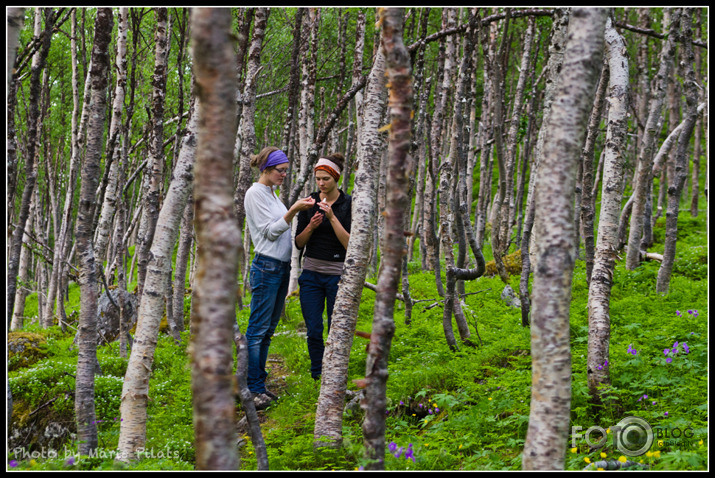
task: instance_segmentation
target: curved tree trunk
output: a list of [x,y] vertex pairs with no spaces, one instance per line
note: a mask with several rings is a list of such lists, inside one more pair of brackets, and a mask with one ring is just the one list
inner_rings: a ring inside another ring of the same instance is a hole
[[534,305],[531,324],[532,358],[532,388],[529,424],[523,454],[523,468],[527,470],[563,469],[567,444],[571,397],[571,362],[569,328],[569,312],[575,247],[574,198],[579,152],[583,146],[588,118],[593,103],[603,50],[606,10],[591,8],[575,9],[571,13],[568,31],[569,40],[565,51],[560,81],[555,93],[548,124],[544,125],[547,136],[544,141],[535,201],[536,212],[534,230],[537,244],[533,289]]

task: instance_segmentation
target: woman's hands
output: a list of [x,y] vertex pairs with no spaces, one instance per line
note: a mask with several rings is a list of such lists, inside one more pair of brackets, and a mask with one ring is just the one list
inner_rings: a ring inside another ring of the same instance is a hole
[[327,202],[324,198],[324,200],[318,203],[318,206],[329,221],[331,221],[335,218],[334,213],[332,210],[331,204],[327,203]]

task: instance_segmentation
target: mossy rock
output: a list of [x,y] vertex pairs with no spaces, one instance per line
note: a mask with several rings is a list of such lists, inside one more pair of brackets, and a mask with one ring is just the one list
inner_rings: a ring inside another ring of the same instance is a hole
[[46,339],[41,335],[29,332],[17,331],[8,333],[8,370],[13,371],[30,366],[47,357],[48,355]]
[[[503,261],[507,271],[508,275],[520,275],[522,270],[521,251],[520,249],[503,257]],[[495,261],[490,261],[486,263],[485,276],[493,276],[497,274],[497,271]]]

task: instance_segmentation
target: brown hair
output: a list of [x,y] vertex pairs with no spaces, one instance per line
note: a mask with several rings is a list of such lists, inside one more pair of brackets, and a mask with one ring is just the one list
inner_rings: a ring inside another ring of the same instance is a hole
[[[270,154],[275,151],[279,150],[279,148],[273,146],[269,146],[264,148],[256,155],[251,155],[251,159],[250,166],[260,169],[266,162]],[[274,167],[270,167],[265,170],[270,170]]]
[[337,165],[341,170],[341,172],[344,168],[345,159],[343,155],[343,154],[336,152],[334,153],[333,153],[328,156],[323,156],[327,159],[328,159]]

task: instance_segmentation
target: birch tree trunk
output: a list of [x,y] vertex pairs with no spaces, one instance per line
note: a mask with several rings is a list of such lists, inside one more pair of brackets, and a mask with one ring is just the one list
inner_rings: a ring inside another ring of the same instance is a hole
[[632,207],[629,234],[626,257],[626,268],[631,271],[638,266],[640,262],[641,238],[643,233],[645,209],[648,197],[649,186],[653,179],[651,173],[652,163],[656,145],[656,141],[661,128],[663,106],[667,83],[672,68],[675,49],[675,40],[680,23],[680,9],[665,9],[665,19],[670,15],[669,33],[663,43],[658,71],[653,79],[649,103],[650,107],[643,137],[639,151],[637,171],[634,180],[634,202]]
[[535,216],[535,189],[538,182],[543,145],[547,132],[546,127],[549,123],[554,93],[559,84],[566,42],[569,19],[569,11],[562,9],[556,9],[554,14],[549,51],[549,60],[547,66],[548,71],[546,79],[543,107],[544,111],[542,123],[535,146],[534,157],[530,175],[525,214],[521,247],[522,271],[520,283],[520,296],[522,307],[522,324],[529,323],[531,300],[528,291],[528,283],[531,272],[532,248],[532,232]]
[[411,145],[412,85],[410,58],[402,38],[404,11],[400,8],[380,8],[383,36],[382,47],[384,51],[389,90],[390,129],[388,143],[388,183],[386,208],[385,235],[381,252],[381,270],[378,280],[370,345],[366,362],[366,377],[365,402],[362,406],[366,411],[363,429],[366,457],[369,461],[368,469],[384,470],[385,440],[385,421],[387,409],[386,389],[388,376],[388,364],[390,348],[395,329],[394,318],[394,305],[397,292],[404,250],[404,236],[405,214],[409,214],[409,179],[412,175],[413,165],[408,153]]
[[[252,180],[252,173],[250,165],[251,157],[256,148],[255,121],[257,81],[261,66],[261,52],[265,34],[267,22],[270,10],[266,8],[257,8],[254,15],[254,25],[253,36],[249,49],[244,92],[242,96],[243,107],[241,122],[241,146],[239,155],[240,159],[238,178],[234,194],[234,207],[239,231],[243,229],[245,218],[244,198],[246,191],[250,188]],[[244,240],[239,237],[238,247],[239,255],[239,270],[243,271],[247,265],[244,260],[246,247],[250,248],[250,241],[247,236]]]
[[560,83],[556,90],[548,123],[544,125],[547,135],[544,141],[535,201],[536,264],[533,285],[534,305],[531,324],[532,349],[532,391],[529,424],[525,444],[522,463],[525,470],[563,469],[567,444],[571,397],[571,362],[569,328],[569,312],[573,268],[575,261],[574,198],[578,156],[584,141],[587,121],[593,103],[603,50],[606,10],[593,8],[574,9],[569,20],[568,40],[562,66]]
[[[452,174],[454,166],[466,165],[466,159],[463,149],[463,108],[466,103],[467,85],[470,80],[470,70],[473,45],[472,36],[476,21],[476,16],[470,16],[470,25],[464,37],[464,45],[462,59],[459,68],[457,88],[455,92],[454,109],[452,120],[452,134],[450,144],[450,153],[441,166],[440,187],[440,219],[442,248],[445,254],[446,284],[443,317],[443,328],[448,345],[453,349],[458,349],[453,333],[451,321],[454,314],[461,340],[468,345],[472,345],[469,339],[471,334],[461,309],[459,298],[455,293],[456,279],[449,271],[455,267],[451,234],[453,222],[457,214],[461,214],[454,205],[460,199],[457,193],[452,199]],[[460,243],[464,247],[465,237],[459,237]],[[461,221],[462,229],[465,225],[465,221]]]
[[139,238],[137,258],[138,268],[138,276],[137,280],[138,296],[142,294],[150,250],[155,232],[160,205],[160,194],[163,181],[164,157],[163,147],[164,125],[163,121],[165,103],[167,62],[169,47],[169,38],[167,26],[168,8],[156,8],[155,12],[157,21],[155,33],[155,64],[152,82],[152,114],[149,149],[148,172],[148,189],[142,197],[143,210],[138,232]]
[[606,61],[603,66],[587,130],[586,141],[582,153],[581,202],[579,214],[583,240],[584,244],[587,282],[590,283],[593,268],[595,251],[594,232],[595,202],[592,194],[594,183],[594,172],[593,161],[595,154],[596,141],[600,132],[600,125],[602,118],[605,94],[609,79],[609,68]]
[[610,298],[618,246],[618,227],[621,210],[622,188],[624,173],[629,105],[629,64],[626,54],[626,44],[621,35],[617,32],[610,17],[606,23],[605,40],[609,75],[608,100],[609,104],[601,200],[601,205],[593,270],[589,285],[588,306],[589,326],[587,372],[589,392],[594,403],[602,403],[603,386],[611,384],[608,364],[610,336]]
[[347,382],[349,358],[352,345],[361,297],[366,275],[375,226],[376,207],[377,171],[383,146],[378,130],[384,104],[385,60],[383,52],[379,49],[375,58],[365,94],[365,104],[358,156],[359,166],[355,174],[355,184],[353,192],[352,227],[344,264],[344,270],[336,298],[331,325],[324,352],[322,377],[314,430],[314,446],[340,447],[342,442],[342,420]]
[[192,356],[192,381],[197,469],[224,470],[237,470],[239,461],[236,444],[235,401],[233,390],[233,326],[235,317],[238,252],[237,244],[241,234],[234,213],[232,162],[237,118],[235,106],[237,83],[234,69],[230,9],[193,9],[192,16],[194,65],[199,101],[199,124],[195,189],[197,241],[200,245],[193,305],[195,314],[192,318],[195,334]]
[[106,256],[106,252],[115,212],[117,199],[122,186],[118,184],[121,150],[120,132],[122,123],[121,119],[126,90],[127,74],[127,56],[128,8],[122,7],[119,13],[116,62],[117,68],[117,76],[108,141],[109,148],[112,148],[112,152],[108,151],[107,156],[112,155],[113,159],[110,168],[109,176],[96,233],[95,248],[98,263],[102,264]]
[[666,294],[669,288],[669,284],[676,253],[679,204],[688,171],[688,149],[690,141],[697,119],[697,112],[698,88],[693,67],[694,59],[694,54],[692,46],[692,9],[687,8],[683,10],[681,20],[683,57],[679,64],[682,71],[684,93],[686,102],[684,114],[685,118],[682,130],[679,135],[676,153],[673,159],[674,163],[673,174],[669,172],[668,197],[668,204],[666,214],[666,225],[665,244],[661,266],[658,273],[656,291],[661,294]]
[[147,268],[144,289],[145,293],[141,295],[135,337],[124,380],[120,410],[122,419],[118,447],[120,460],[126,462],[136,459],[137,450],[144,447],[146,439],[146,412],[149,390],[149,382],[160,325],[164,309],[164,293],[167,288],[167,278],[171,271],[172,254],[180,228],[180,225],[193,180],[193,171],[196,149],[197,108],[192,106],[192,111],[174,172],[174,176],[159,214]]
[[93,452],[98,444],[94,398],[94,380],[98,334],[97,329],[97,298],[98,294],[95,259],[92,241],[92,231],[93,215],[96,199],[96,190],[99,179],[103,131],[106,106],[106,93],[109,71],[109,44],[111,40],[113,23],[112,8],[100,8],[97,13],[94,44],[92,52],[91,69],[89,73],[91,93],[87,131],[87,150],[82,164],[80,197],[76,232],[77,248],[80,265],[80,286],[81,302],[77,341],[78,347],[75,399],[75,414],[80,455],[87,455]]
[[7,280],[7,321],[12,316],[17,286],[17,279],[24,231],[29,215],[30,205],[37,180],[37,166],[35,162],[40,139],[40,96],[42,75],[50,49],[52,29],[56,19],[52,9],[44,9],[45,25],[41,45],[32,63],[30,83],[28,114],[28,140],[27,153],[25,161],[25,183],[18,216],[12,235],[8,259]]

